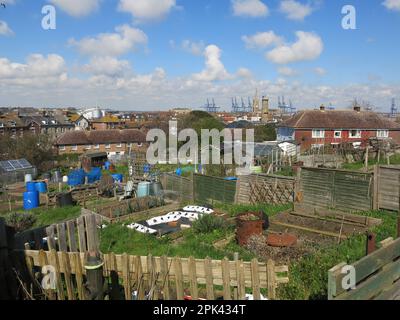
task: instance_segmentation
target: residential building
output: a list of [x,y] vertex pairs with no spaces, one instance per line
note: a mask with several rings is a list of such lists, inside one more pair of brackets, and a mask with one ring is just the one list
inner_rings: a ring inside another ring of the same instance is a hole
[[351,143],[356,147],[363,147],[367,145],[370,138],[386,139],[390,139],[395,143],[400,143],[400,124],[397,123],[374,112],[364,111],[357,107],[352,110],[326,110],[324,106],[321,106],[320,110],[305,110],[297,113],[289,119],[283,122],[278,125],[278,141],[294,141],[301,146],[302,152],[315,148],[319,148],[327,145],[336,146],[342,143]]
[[86,152],[107,152],[108,156],[119,155],[123,155],[129,152],[130,148],[133,151],[139,151],[146,152],[148,145],[146,141],[146,135],[141,131],[134,129],[125,129],[123,130],[102,130],[80,131],[76,131],[68,132],[58,138],[56,144],[59,154],[82,154]]

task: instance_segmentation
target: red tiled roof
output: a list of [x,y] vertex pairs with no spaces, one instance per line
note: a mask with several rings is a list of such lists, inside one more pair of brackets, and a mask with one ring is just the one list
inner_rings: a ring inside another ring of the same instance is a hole
[[383,129],[400,130],[400,124],[399,124],[376,113],[363,111],[359,112],[352,110],[327,110],[323,111],[317,110],[306,110],[299,112],[289,119],[283,122],[278,126],[282,127],[286,127],[302,129],[310,129],[314,128],[329,129]]
[[60,136],[57,140],[56,145],[80,145],[97,144],[120,143],[128,143],[132,142],[137,143],[142,143],[146,142],[146,137],[144,133],[138,130],[132,129],[127,129],[123,130],[106,130],[84,131],[77,131],[67,132]]

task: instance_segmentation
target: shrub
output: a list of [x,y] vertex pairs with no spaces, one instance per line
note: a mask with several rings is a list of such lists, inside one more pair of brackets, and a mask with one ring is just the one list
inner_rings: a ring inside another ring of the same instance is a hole
[[6,216],[6,224],[14,228],[18,232],[19,232],[32,228],[36,221],[36,217],[33,214],[29,213],[11,213]]
[[224,219],[223,218],[212,215],[205,215],[201,217],[200,216],[199,220],[195,221],[193,225],[193,229],[195,233],[210,233],[215,230],[222,230],[226,229],[226,223]]

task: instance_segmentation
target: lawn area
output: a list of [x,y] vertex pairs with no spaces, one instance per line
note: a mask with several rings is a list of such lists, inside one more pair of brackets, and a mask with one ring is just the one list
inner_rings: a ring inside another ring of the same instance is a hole
[[79,217],[81,212],[81,207],[77,206],[70,206],[72,207],[56,208],[48,209],[48,210],[41,208],[36,209],[31,211],[34,215],[36,217],[36,221],[34,227],[40,227],[74,219]]
[[[335,245],[319,250],[314,254],[305,256],[299,261],[290,265],[290,280],[289,284],[279,287],[279,297],[282,299],[295,300],[305,300],[312,299],[314,300],[327,299],[328,270],[342,262],[353,263],[365,256],[366,246],[366,235],[358,235],[350,238],[344,241],[339,245]],[[359,214],[382,219],[383,223],[372,230],[377,236],[377,243],[389,237],[396,237],[397,213],[385,211],[373,211]]]

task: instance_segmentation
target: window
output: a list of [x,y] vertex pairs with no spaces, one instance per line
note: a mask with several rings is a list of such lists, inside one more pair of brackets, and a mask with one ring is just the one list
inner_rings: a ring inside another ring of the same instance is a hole
[[388,138],[389,136],[389,130],[378,130],[377,133],[377,137],[380,138]]
[[78,150],[78,146],[77,145],[73,145],[71,148],[72,151],[77,151]]
[[312,138],[324,138],[325,136],[325,130],[321,129],[313,129],[312,134]]
[[105,147],[107,149],[111,149],[111,144],[106,144]]
[[86,145],[85,150],[90,150],[91,149],[91,145]]
[[100,150],[100,145],[99,144],[95,144],[94,147],[94,149],[98,150],[99,148]]
[[324,147],[324,144],[312,144],[311,147],[312,150],[318,150]]
[[350,130],[349,133],[349,138],[361,138],[361,130]]
[[342,137],[342,131],[340,130],[335,130],[334,133],[334,138],[339,139]]
[[122,143],[118,143],[117,146],[117,148],[122,148]]
[[65,151],[66,149],[65,145],[61,145],[60,147],[59,145],[59,150],[61,151]]

